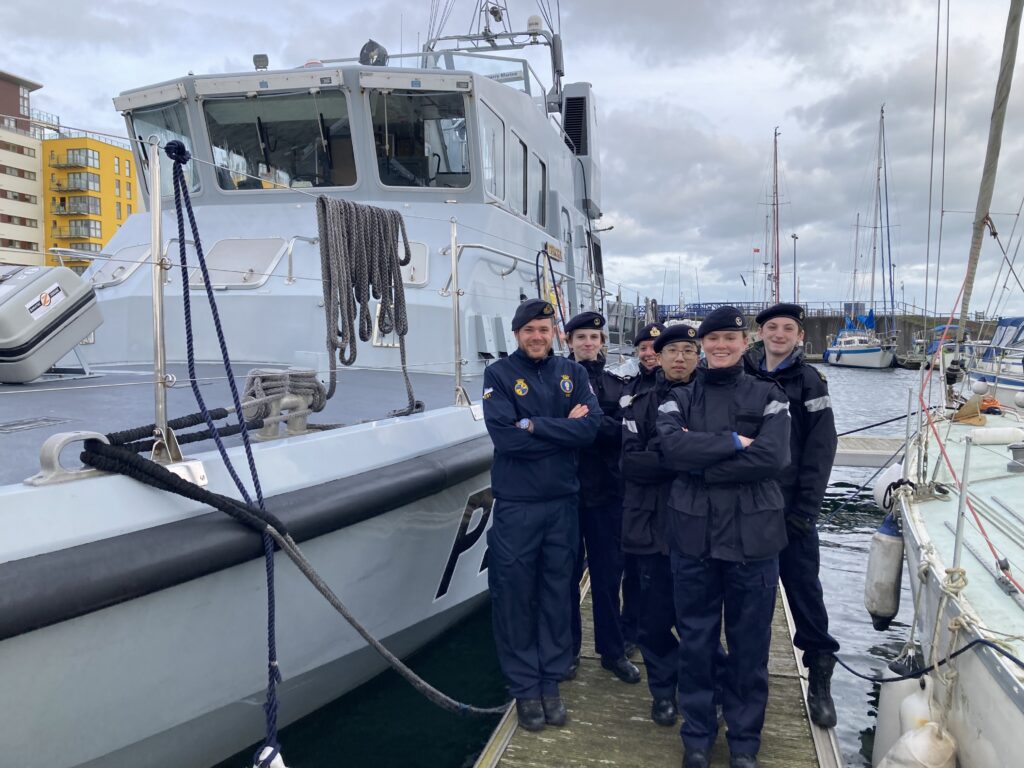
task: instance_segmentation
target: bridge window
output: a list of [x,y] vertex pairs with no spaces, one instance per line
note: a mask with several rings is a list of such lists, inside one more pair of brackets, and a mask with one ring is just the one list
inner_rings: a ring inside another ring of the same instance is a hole
[[[184,102],[137,109],[132,114],[133,133],[143,144],[141,152],[147,157],[149,145],[147,141],[151,135],[157,135],[161,147],[171,140],[181,141],[190,153],[194,152]],[[172,180],[172,162],[162,150],[158,153],[160,158],[161,196],[169,196],[173,193]],[[185,177],[191,191],[198,189],[198,179],[195,162],[189,162],[184,169]]]
[[388,186],[405,187],[464,188],[470,185],[470,159],[468,145],[465,99],[462,94],[432,91],[371,89],[368,93],[378,171],[382,183]]
[[204,109],[216,166],[218,183],[222,189],[236,190],[352,186],[357,182],[350,123],[345,95],[340,90],[316,93],[262,94],[251,98],[239,97],[207,99]]
[[525,144],[513,131],[511,138],[509,153],[509,204],[514,211],[521,214],[526,214],[527,210],[527,149]]
[[546,226],[546,188],[547,184],[546,165],[535,153],[531,153],[528,177],[528,204],[530,220],[541,226]]
[[483,164],[482,172],[485,191],[500,199],[504,199],[505,189],[505,143],[504,124],[500,117],[486,104],[481,102],[481,140]]

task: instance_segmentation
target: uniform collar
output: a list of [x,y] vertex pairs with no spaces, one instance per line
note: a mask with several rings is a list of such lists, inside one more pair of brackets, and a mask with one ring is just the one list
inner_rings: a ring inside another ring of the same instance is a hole
[[743,373],[743,366],[742,361],[733,366],[726,368],[708,368],[702,360],[702,368],[704,380],[709,384],[714,385],[719,385],[731,383],[737,380]]
[[544,367],[550,359],[554,357],[550,354],[538,360],[531,358],[518,347],[512,354],[511,357],[515,358],[523,364],[536,368]]

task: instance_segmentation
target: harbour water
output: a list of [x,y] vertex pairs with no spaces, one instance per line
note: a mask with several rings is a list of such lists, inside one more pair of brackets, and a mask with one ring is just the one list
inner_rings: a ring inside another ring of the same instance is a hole
[[[496,721],[457,718],[432,706],[395,674],[388,672],[281,732],[282,750],[290,768],[471,768]],[[821,539],[822,578],[833,633],[842,645],[841,658],[859,671],[878,676],[888,674],[885,664],[899,653],[912,621],[912,604],[905,574],[900,613],[887,632],[875,632],[862,605],[864,571],[870,539],[881,518],[868,491],[855,492],[875,471],[868,469],[836,468],[833,473],[822,516]],[[411,666],[431,683],[462,700],[485,706],[501,702],[504,691],[492,641],[489,608],[485,607],[411,658]],[[906,413],[908,388],[916,388],[920,373],[896,369],[877,371],[820,367],[828,378],[839,433]],[[837,667],[833,683],[839,721],[837,731],[846,766],[870,766],[879,685],[866,682]],[[902,420],[858,434],[882,436],[903,436],[906,423]],[[232,768],[251,765],[252,748],[215,767]]]

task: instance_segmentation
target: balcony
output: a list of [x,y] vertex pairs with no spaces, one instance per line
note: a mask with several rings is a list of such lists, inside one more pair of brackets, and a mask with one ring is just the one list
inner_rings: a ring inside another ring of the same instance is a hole
[[53,235],[56,239],[73,240],[84,240],[93,239],[92,235],[82,230],[69,228],[60,228],[52,231]]
[[86,182],[56,182],[50,184],[49,189],[56,192],[77,192],[90,191]]
[[84,157],[77,157],[72,153],[61,155],[56,155],[50,158],[48,165],[54,168],[85,168],[87,165]]
[[93,216],[97,217],[101,216],[101,212],[97,204],[96,210],[90,210],[88,201],[91,200],[98,204],[98,198],[92,197],[71,197],[63,204],[51,204],[50,211],[51,215],[63,216],[67,215],[84,216]]

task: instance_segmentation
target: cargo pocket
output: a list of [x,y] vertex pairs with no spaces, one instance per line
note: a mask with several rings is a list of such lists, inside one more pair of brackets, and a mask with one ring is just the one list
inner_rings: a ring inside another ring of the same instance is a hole
[[744,557],[752,559],[761,559],[775,556],[786,546],[787,542],[782,494],[776,483],[768,481],[751,485],[749,494],[740,494],[739,506],[740,533]]
[[680,487],[679,482],[673,485],[669,500],[669,521],[668,526],[674,546],[682,554],[692,557],[701,557],[706,551],[709,510],[709,501],[707,495],[703,490],[688,485]]
[[653,524],[654,512],[649,509],[625,509],[623,515],[622,538],[622,546],[628,549],[649,550],[655,545],[654,539]]

